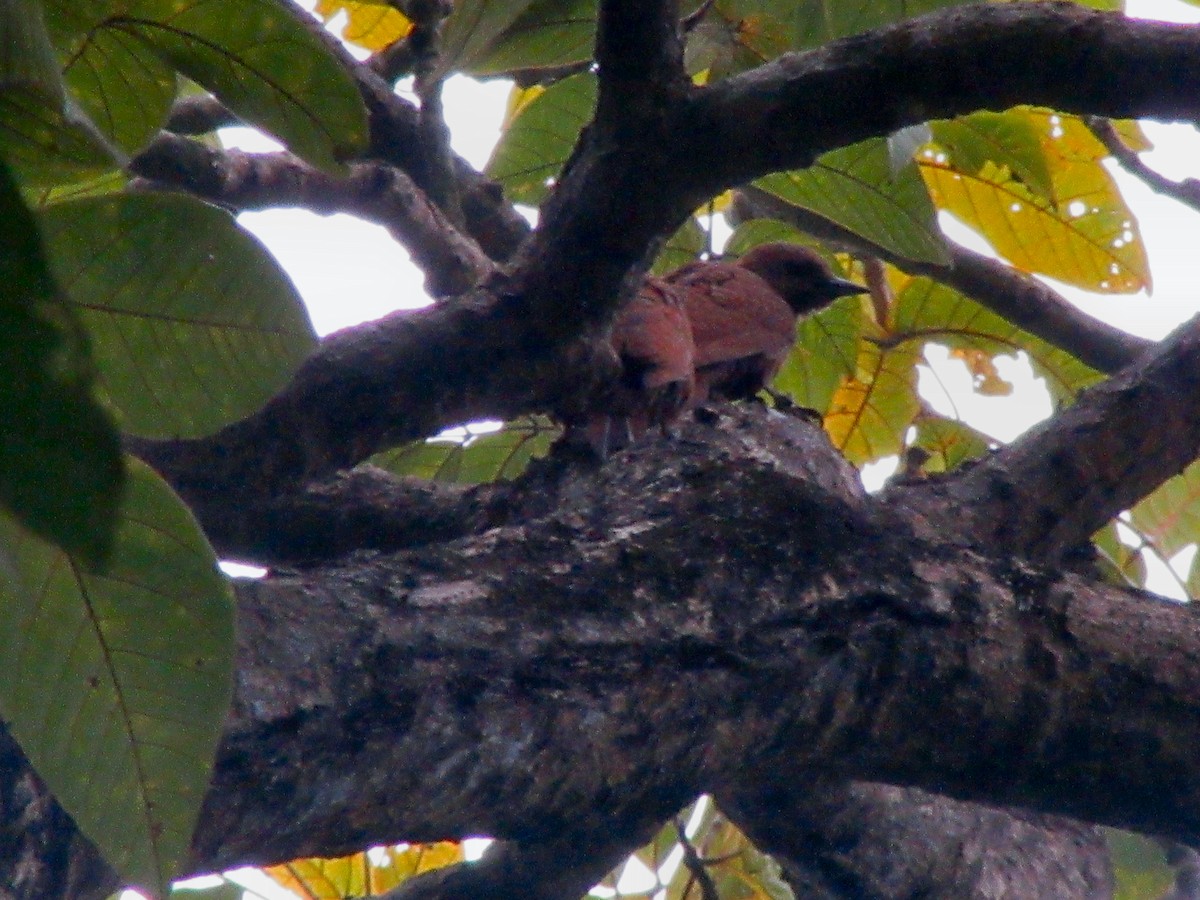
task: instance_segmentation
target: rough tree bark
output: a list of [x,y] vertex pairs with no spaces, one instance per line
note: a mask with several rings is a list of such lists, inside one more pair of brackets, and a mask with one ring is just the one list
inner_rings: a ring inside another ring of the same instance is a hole
[[[1078,549],[1098,527],[1200,454],[1200,322],[1149,349],[1098,330],[1086,341],[1117,375],[1016,443],[967,469],[865,495],[855,474],[808,420],[750,406],[706,410],[673,438],[650,441],[599,465],[556,453],[511,484],[452,490],[350,468],[376,450],[468,419],[537,410],[587,386],[593,340],[664,234],[711,194],[773,169],[802,165],[821,151],[927,119],[1028,101],[1091,114],[1200,120],[1200,30],[1124,19],[1062,4],[976,6],[939,13],[785,58],[702,91],[682,80],[673,3],[613,0],[601,4],[599,108],[536,232],[528,236],[493,191],[457,162],[465,233],[423,201],[427,172],[400,147],[419,138],[415,117],[366,65],[355,69],[372,108],[375,155],[339,190],[313,180],[305,192],[386,220],[404,240],[425,247],[438,284],[472,287],[449,301],[333,336],[264,411],[205,440],[129,443],[189,501],[221,554],[275,565],[268,578],[240,583],[237,693],[193,847],[192,871],[351,851],[370,843],[487,834],[501,839],[485,861],[414,880],[397,897],[575,897],[697,794],[709,791],[746,832],[781,860],[805,896],[1094,896],[1111,888],[1102,843],[1092,828],[1061,816],[1200,843],[1200,622],[1192,608],[1102,583]],[[115,880],[3,737],[0,748],[0,891],[19,896],[103,897]],[[276,165],[197,151],[166,135],[132,167],[141,178],[247,206],[245,166]],[[956,259],[955,271],[1003,307],[1004,286]],[[363,181],[385,164],[408,174],[378,182],[389,202],[364,203]]]

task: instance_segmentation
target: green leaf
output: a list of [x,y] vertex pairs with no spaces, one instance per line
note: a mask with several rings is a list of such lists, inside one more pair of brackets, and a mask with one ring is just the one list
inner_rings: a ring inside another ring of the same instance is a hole
[[1053,399],[1060,404],[1071,402],[1080,390],[1100,380],[1101,374],[1066,352],[1022,330],[959,292],[926,278],[914,278],[898,291],[891,342],[912,341],[939,343],[955,349],[983,352],[988,355],[1026,353],[1036,374],[1044,378]]
[[177,81],[175,73],[144,44],[118,29],[96,27],[94,16],[88,14],[88,7],[77,0],[46,0],[47,22],[56,47],[67,62],[63,73],[72,94],[97,128],[124,151],[132,155],[162,128],[176,93]]
[[0,423],[0,502],[28,528],[93,564],[103,561],[112,544],[115,514],[124,479],[119,436],[108,414],[98,404],[92,393],[94,374],[86,336],[52,280],[37,229],[6,169],[0,164],[0,253],[0,385]]
[[0,713],[32,764],[79,827],[126,881],[161,892],[186,856],[231,693],[233,638],[233,594],[200,530],[184,505],[148,467],[130,458],[130,478],[107,574],[87,574],[73,558],[6,523],[0,537],[13,565],[0,576],[0,658],[5,659],[6,677],[0,680]]
[[247,891],[239,885],[228,881],[224,881],[211,887],[194,889],[188,888],[173,888],[168,896],[168,900],[244,900]]
[[773,174],[757,182],[757,186],[774,194],[784,200],[825,217],[906,259],[925,262],[944,263],[947,257],[933,205],[919,172],[915,166],[907,166],[897,175],[892,175],[886,140],[877,138],[824,154],[808,169]]
[[468,68],[472,73],[481,75],[505,73],[517,69],[544,68],[585,61],[592,57],[596,30],[597,0],[535,0],[493,43],[490,49]]
[[1200,540],[1200,463],[1193,463],[1181,473],[1166,481],[1131,510],[1132,522],[1164,557],[1171,557],[1184,547]]
[[1093,542],[1098,552],[1097,568],[1104,581],[1115,586],[1145,588],[1147,572],[1144,556],[1141,551],[1126,544],[1121,540],[1115,523],[1110,523],[1093,536]]
[[366,146],[368,133],[365,107],[352,78],[316,35],[318,27],[290,4],[266,0],[132,0],[125,15],[107,16],[107,4],[92,1],[87,7],[95,22],[88,38],[95,41],[101,31],[113,31],[119,40],[139,39],[166,62],[212,92],[239,117],[273,135],[299,156],[328,171],[338,172],[340,161],[356,156]]
[[916,349],[901,345],[884,348],[874,340],[860,340],[855,372],[838,387],[830,401],[824,424],[835,446],[856,466],[898,453],[903,449],[905,433],[919,412],[920,406],[916,390],[916,364],[919,358]]
[[441,56],[434,77],[441,77],[452,71],[464,71],[469,69],[472,63],[483,56],[501,34],[512,25],[531,4],[531,0],[460,0],[454,3],[453,12],[444,22],[441,33]]
[[663,275],[697,258],[706,248],[706,233],[695,217],[689,217],[663,247],[650,270],[651,275]]
[[5,92],[18,87],[41,95],[50,103],[60,106],[65,100],[65,89],[61,78],[57,61],[46,26],[41,3],[36,0],[0,0],[0,88]]
[[922,468],[927,473],[945,472],[950,471],[971,460],[982,458],[993,444],[986,436],[960,421],[949,419],[930,412],[922,412],[916,421],[916,438],[909,446],[921,448],[929,453],[929,459]]
[[595,74],[583,73],[565,79],[551,86],[522,108],[503,134],[485,170],[487,175],[501,184],[510,202],[538,205],[549,192],[548,183],[557,175],[569,156],[584,125],[591,119],[597,97],[597,84]]
[[50,100],[40,91],[18,86],[0,91],[0,154],[24,186],[33,188],[85,180],[113,170],[121,163],[120,154],[105,139],[76,104],[69,100],[65,104]]
[[514,478],[524,470],[532,459],[543,457],[560,433],[560,429],[544,417],[526,417],[508,422],[499,431],[478,435],[469,435],[465,441],[441,438],[418,442],[380,454],[372,459],[372,463],[395,474],[458,483],[481,483]]
[[949,6],[958,5],[962,0],[886,0],[868,3],[850,3],[831,0],[797,3],[792,0],[717,0],[688,36],[685,53],[688,70],[693,73],[708,69],[713,80],[743,71],[775,58],[785,52],[815,47],[836,38],[859,33],[890,23]]
[[282,386],[316,343],[306,312],[289,279],[266,250],[223,210],[179,195],[136,194],[109,196],[55,204],[42,213],[43,232],[54,272],[91,334],[104,388],[121,413],[126,429],[153,436],[197,436],[253,412]]
[[1157,842],[1144,836],[1111,828],[1103,828],[1103,832],[1107,842],[1116,883],[1115,900],[1159,900],[1175,883],[1175,873],[1167,863],[1165,855]]
[[794,49],[818,46],[836,38],[861,33],[891,23],[920,16],[936,10],[969,3],[974,0],[875,0],[869,3],[851,3],[844,0],[818,0],[808,3],[795,4],[780,0],[774,0],[773,6],[793,9]]
[[1047,201],[1053,200],[1054,189],[1048,164],[1042,148],[1042,138],[1034,124],[1023,111],[1010,111],[1003,113],[984,111],[950,120],[931,122],[932,137],[952,158],[957,168],[976,173],[984,169],[987,163],[1007,168],[1013,176]]

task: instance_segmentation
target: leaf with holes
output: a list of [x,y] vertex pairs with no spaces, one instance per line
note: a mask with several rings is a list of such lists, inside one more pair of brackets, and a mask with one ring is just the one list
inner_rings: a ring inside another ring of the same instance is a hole
[[1070,175],[1051,169],[1056,200],[1052,203],[1035,194],[1008,169],[988,163],[978,172],[961,171],[948,162],[922,155],[918,163],[938,207],[947,210],[983,235],[1004,258],[1023,271],[1040,273],[1091,291],[1125,294],[1149,287],[1149,273],[1144,248],[1134,229],[1134,219],[1106,170],[1098,163],[1070,165]]
[[906,259],[942,263],[948,258],[927,189],[914,166],[907,166],[897,175],[892,174],[886,139],[872,139],[822,155],[807,169],[773,174],[756,182],[757,186],[787,201],[831,220]]
[[85,572],[74,559],[5,521],[2,542],[12,564],[0,576],[0,657],[5,660],[6,677],[0,680],[0,713],[29,760],[76,823],[126,881],[161,892],[186,856],[231,692],[233,649],[233,596],[211,550],[188,510],[147,466],[130,459],[130,478],[108,571],[102,576]]
[[91,16],[86,39],[94,41],[107,32],[142,42],[165,62],[209,90],[242,119],[270,133],[303,158],[324,170],[338,172],[340,161],[356,156],[366,145],[368,137],[366,111],[354,81],[318,35],[318,27],[291,5],[267,0],[132,0],[122,16],[110,16],[108,4],[91,0],[79,4],[81,18]]
[[41,222],[54,274],[69,295],[91,335],[104,389],[121,413],[125,428],[144,435],[177,437],[202,435],[254,411],[282,385],[316,344],[307,314],[289,279],[266,250],[224,211],[185,196],[141,194],[109,196],[57,204],[42,211]]
[[584,72],[556,83],[519,108],[516,115],[502,135],[485,170],[486,174],[504,187],[506,196],[513,202],[538,205],[549,192],[549,183],[556,177],[569,156],[584,125],[590,120],[596,103],[597,89],[596,76]]
[[94,565],[103,561],[111,547],[115,515],[124,479],[119,437],[114,422],[93,396],[94,368],[86,335],[53,280],[33,216],[24,204],[7,170],[0,164],[0,220],[6,224],[0,232],[0,385],[0,423],[0,505],[12,512],[24,525]]
[[1101,374],[1065,351],[1026,332],[957,291],[926,278],[912,278],[898,292],[890,342],[939,343],[956,350],[981,351],[989,358],[999,354],[1026,353],[1036,374],[1044,378],[1052,398],[1059,404],[1071,403],[1080,390],[1100,380]]
[[1054,199],[1054,189],[1048,162],[1044,153],[1040,130],[1023,110],[1017,109],[1001,113],[985,111],[949,120],[935,122],[931,124],[932,138],[950,157],[955,167],[965,171],[979,172],[989,163],[1007,168],[1016,179],[1047,201]]

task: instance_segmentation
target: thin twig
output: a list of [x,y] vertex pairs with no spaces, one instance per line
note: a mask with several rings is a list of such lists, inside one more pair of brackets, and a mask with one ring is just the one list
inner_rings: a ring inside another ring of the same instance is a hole
[[1156,192],[1177,200],[1200,212],[1200,180],[1189,178],[1176,182],[1151,169],[1140,158],[1137,152],[1125,143],[1110,120],[1099,117],[1086,117],[1085,121],[1089,128],[1124,169],[1139,178]]
[[675,819],[673,823],[677,831],[677,835],[683,852],[683,862],[695,883],[699,885],[701,892],[702,900],[720,900],[719,893],[716,885],[706,868],[705,862],[687,836],[684,825],[679,819]]

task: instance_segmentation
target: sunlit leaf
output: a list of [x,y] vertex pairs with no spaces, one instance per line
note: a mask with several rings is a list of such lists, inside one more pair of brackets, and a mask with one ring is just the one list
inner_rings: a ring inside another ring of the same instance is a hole
[[327,23],[341,12],[346,12],[346,20],[342,30],[342,37],[348,42],[372,51],[378,51],[408,36],[414,24],[393,5],[381,0],[319,0],[313,11]]
[[253,412],[284,383],[315,345],[315,337],[302,304],[291,283],[270,254],[221,209],[178,195],[136,194],[96,198],[53,205],[42,212],[41,221],[53,270],[90,332],[104,389],[122,414],[124,427],[141,434],[164,436],[196,436]]
[[557,426],[543,417],[526,417],[508,422],[498,431],[472,436],[465,441],[440,438],[415,443],[377,455],[371,460],[374,464],[394,473],[457,483],[479,483],[514,478],[522,472],[531,460],[545,455],[560,432]]
[[485,170],[487,175],[502,185],[509,200],[519,203],[537,204],[547,195],[550,183],[567,159],[583,127],[591,118],[596,102],[597,83],[594,74],[584,73],[563,80],[551,86],[524,107],[502,135]]
[[1003,113],[984,111],[950,120],[937,121],[931,124],[932,137],[942,149],[948,153],[955,167],[964,171],[975,172],[983,170],[988,163],[1008,169],[1014,178],[1048,201],[1053,200],[1054,192],[1051,176],[1042,145],[1042,135],[1033,121],[1022,110],[1010,110]]
[[1023,112],[1039,133],[1050,176],[1053,199],[1048,200],[1034,192],[1008,168],[987,161],[979,171],[963,170],[931,148],[918,161],[936,203],[985,236],[1002,256],[1024,271],[1041,273],[1093,291],[1114,293],[1133,292],[1150,285],[1148,264],[1133,214],[1125,204],[1114,181],[1100,162],[1107,152],[1078,119],[1033,111]]
[[28,528],[93,564],[103,560],[111,547],[117,507],[124,478],[119,439],[114,423],[93,397],[94,366],[85,333],[54,282],[34,220],[5,169],[0,167],[0,295],[0,423],[0,503]]
[[916,368],[919,350],[904,343],[886,349],[867,337],[860,341],[855,374],[844,381],[834,394],[825,417],[825,427],[833,442],[851,462],[858,465],[897,453],[903,448],[905,432],[919,411],[919,403],[916,392]]
[[416,875],[463,861],[462,844],[453,842],[373,848],[367,851],[336,859],[304,859],[266,868],[264,872],[278,884],[294,892],[306,900],[340,900],[379,895],[391,890]]
[[233,597],[212,552],[188,510],[147,466],[129,459],[130,476],[109,567],[103,576],[86,572],[72,558],[6,522],[0,540],[11,563],[0,575],[0,657],[5,660],[6,677],[0,680],[0,714],[37,771],[78,826],[126,881],[161,892],[187,853],[231,691],[233,649]]
[[812,166],[802,170],[772,174],[755,184],[788,202],[823,216],[904,258],[916,261],[945,262],[947,256],[929,194],[916,168],[910,165],[893,177],[885,139],[871,139],[821,156]]
[[507,29],[496,38],[489,50],[469,67],[471,73],[481,75],[501,73],[519,69],[544,68],[580,62],[591,58],[595,41],[597,0],[535,0]]

